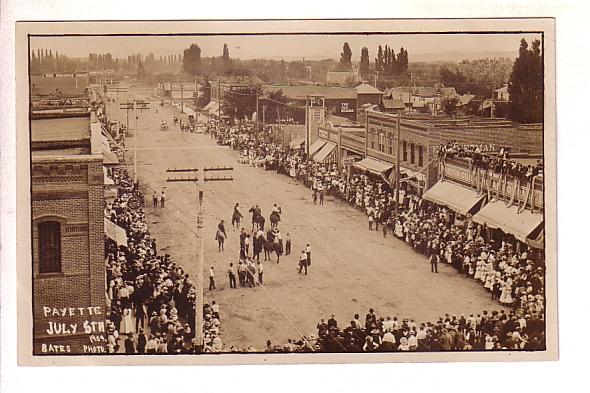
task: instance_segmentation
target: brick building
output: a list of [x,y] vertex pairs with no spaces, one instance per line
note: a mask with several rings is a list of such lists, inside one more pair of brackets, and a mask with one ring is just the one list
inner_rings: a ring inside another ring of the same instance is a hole
[[37,118],[31,121],[31,205],[33,312],[33,354],[58,354],[103,353],[105,346],[105,321],[106,313],[104,251],[104,179],[102,146],[94,146],[92,141],[98,139],[92,133],[100,132],[100,127],[91,126],[91,116],[86,111],[77,117],[59,118]]
[[304,85],[298,86],[274,85],[266,85],[261,87],[264,93],[276,92],[280,90],[289,100],[293,105],[297,105],[301,107],[305,107],[305,103],[308,97],[316,96],[320,96],[324,98],[324,102],[326,114],[342,117],[352,121],[357,120],[357,91],[353,88],[329,86]]
[[[436,164],[433,160],[438,149],[438,142],[431,137],[431,130],[428,125],[410,118],[401,118],[400,123],[400,179],[414,188],[424,190],[431,186],[436,180]],[[387,113],[369,110],[366,117],[366,124],[367,134],[365,147],[366,151],[366,161],[363,165],[369,166],[373,165],[377,171],[385,168],[372,161],[379,161],[388,165],[386,177],[390,178],[390,184],[394,181],[397,150],[397,116]]]
[[[402,116],[400,123],[401,142],[400,147],[400,163],[401,180],[411,186],[425,190],[429,188],[436,182],[438,169],[435,160],[439,146],[445,142],[456,141],[461,144],[491,145],[509,147],[513,153],[541,156],[543,149],[543,128],[541,124],[523,125],[515,125],[504,119],[485,119],[438,117],[414,114],[407,117]],[[388,164],[387,169],[381,164],[373,163],[376,171],[387,172],[385,177],[393,180],[394,168],[396,161],[397,115],[368,109],[366,113],[365,125],[367,132],[365,147],[366,164],[370,167],[373,160]]]

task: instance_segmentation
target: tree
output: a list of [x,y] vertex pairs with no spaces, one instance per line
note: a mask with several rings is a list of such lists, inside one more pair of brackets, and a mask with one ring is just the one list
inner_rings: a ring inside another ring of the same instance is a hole
[[408,52],[402,46],[397,56],[397,68],[396,73],[398,74],[407,72],[408,66]]
[[508,90],[510,97],[510,106],[511,118],[516,121],[522,123],[543,122],[543,96],[544,88],[542,59],[539,40],[533,40],[531,49],[528,48],[528,43],[522,38],[519,50],[519,56],[515,61],[508,85]]
[[249,89],[243,89],[225,90],[224,95],[224,101],[222,101],[222,108],[223,112],[237,120],[241,120],[246,118],[250,118],[256,110],[256,90],[254,90],[259,88]]
[[183,57],[182,61],[183,71],[191,76],[195,76],[199,74],[201,69],[201,48],[196,44],[191,44],[189,48],[183,51]]
[[145,72],[144,66],[142,62],[140,61],[138,62],[137,71],[137,75],[140,80],[141,80],[144,78]]
[[383,66],[384,60],[383,49],[381,45],[379,45],[378,50],[377,58],[375,60],[375,67],[376,71],[383,71]]
[[223,73],[229,73],[231,67],[230,60],[229,50],[227,44],[224,43],[223,47],[222,58],[222,63]]
[[455,113],[456,109],[456,105],[459,101],[457,97],[448,97],[443,100],[442,105],[443,109],[446,114],[450,116]]
[[359,71],[362,78],[366,80],[368,78],[369,70],[369,52],[367,47],[363,47],[361,51],[361,55],[360,62]]
[[343,50],[340,57],[339,69],[343,71],[347,71],[352,70],[352,52],[350,47],[348,43],[346,41],[343,46]]
[[211,86],[208,80],[205,77],[204,82],[204,83],[199,89],[198,96],[195,101],[195,104],[198,109],[202,109],[203,108],[210,102],[211,92]]

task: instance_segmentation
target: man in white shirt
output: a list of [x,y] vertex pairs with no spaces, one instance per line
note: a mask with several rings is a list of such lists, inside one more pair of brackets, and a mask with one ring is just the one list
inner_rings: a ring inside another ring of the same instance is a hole
[[311,245],[308,243],[306,247],[305,252],[307,255],[307,266],[310,266],[311,264]]
[[209,272],[209,290],[211,290],[216,289],[214,277],[215,277],[214,271],[214,267],[212,266],[211,265]]

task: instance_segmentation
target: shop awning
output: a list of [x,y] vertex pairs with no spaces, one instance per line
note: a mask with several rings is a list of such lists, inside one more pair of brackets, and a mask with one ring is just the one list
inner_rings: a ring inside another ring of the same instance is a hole
[[384,162],[368,157],[353,164],[353,166],[359,169],[368,171],[373,173],[377,175],[382,175],[393,168],[393,165],[388,163]]
[[327,141],[320,139],[318,139],[310,145],[309,150],[309,154],[310,156],[314,156],[327,142]]
[[426,177],[424,173],[411,171],[412,170],[401,167],[400,169],[400,173],[406,175],[406,177],[399,180],[402,180],[400,181],[409,180],[417,180],[423,182],[425,182]]
[[305,143],[305,138],[303,137],[299,138],[297,138],[292,140],[289,144],[289,147],[293,149],[298,149],[302,146],[301,145]]
[[111,221],[105,217],[104,222],[104,227],[105,235],[114,241],[119,245],[127,246],[127,238],[126,231],[122,228]]
[[[537,236],[532,236],[526,239],[526,244],[534,248],[541,249],[545,248],[544,247],[544,240],[545,242],[544,235],[544,229],[541,229],[538,234]],[[535,238],[530,238],[533,237]]]
[[498,228],[505,232],[513,235],[522,242],[526,242],[527,237],[541,225],[543,221],[543,214],[533,214],[529,209],[518,214],[518,206],[507,207],[503,201],[496,201],[498,202],[489,203],[481,209],[478,213],[473,216],[473,221],[480,224],[485,224],[489,227],[494,229]]
[[103,149],[103,164],[106,165],[118,165],[119,161],[116,155],[109,150]]
[[337,145],[333,142],[329,142],[329,140],[320,150],[318,153],[313,156],[313,160],[317,162],[322,163],[326,161],[335,150]]
[[210,104],[209,108],[207,111],[211,114],[218,115],[219,111],[219,103],[212,101]]
[[469,213],[473,214],[481,204],[484,197],[484,195],[477,196],[476,191],[456,184],[449,181],[440,181],[423,193],[423,199],[433,202],[437,204],[447,206],[451,209],[461,214],[466,215]]
[[104,196],[105,200],[110,201],[114,200],[117,197],[118,193],[118,192],[116,188],[106,188],[104,191]]

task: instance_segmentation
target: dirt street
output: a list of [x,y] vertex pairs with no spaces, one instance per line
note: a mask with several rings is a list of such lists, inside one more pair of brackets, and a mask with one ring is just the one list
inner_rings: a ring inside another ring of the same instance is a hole
[[[288,177],[237,163],[238,152],[218,145],[209,135],[184,133],[172,124],[173,108],[160,106],[158,101],[152,101],[150,110],[141,114],[137,143],[138,175],[146,195],[148,224],[160,250],[169,253],[194,279],[197,254],[195,236],[197,198],[195,185],[191,183],[166,183],[166,168],[208,166],[212,165],[233,166],[233,182],[208,182],[205,187],[205,272],[204,277],[205,301],[216,300],[221,310],[222,336],[225,346],[234,345],[244,349],[248,344],[262,350],[268,338],[274,343],[281,343],[304,334],[315,334],[317,321],[334,313],[340,325],[347,325],[355,313],[359,313],[363,319],[369,308],[374,308],[378,316],[392,315],[413,318],[418,322],[434,321],[443,314],[478,313],[485,309],[501,309],[500,305],[475,281],[461,277],[450,267],[439,264],[439,274],[431,274],[428,261],[391,235],[384,239],[380,231],[369,231],[365,214],[327,196],[324,206],[312,204],[311,191]],[[283,211],[280,227],[283,238],[289,232],[294,242],[291,256],[282,256],[278,265],[273,257],[271,262],[264,262],[264,286],[253,289],[244,288],[230,289],[226,271],[230,262],[237,264],[239,252],[239,231],[231,228],[232,207],[237,201],[245,217],[242,227],[250,228],[249,207],[258,203],[267,221],[274,203],[280,204]],[[307,276],[297,273],[298,256],[307,243],[312,245],[312,265]],[[224,252],[218,252],[214,237],[219,219],[225,219],[228,235]],[[154,189],[159,193],[166,189],[167,199],[166,208],[153,208],[150,201]],[[214,265],[218,290],[208,291],[208,267]],[[158,127],[163,118],[171,126],[169,131],[161,132]],[[133,137],[126,141],[127,148],[134,148]],[[118,117],[124,122],[125,113],[121,110]],[[122,94],[116,106],[125,98]]]

